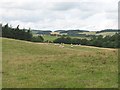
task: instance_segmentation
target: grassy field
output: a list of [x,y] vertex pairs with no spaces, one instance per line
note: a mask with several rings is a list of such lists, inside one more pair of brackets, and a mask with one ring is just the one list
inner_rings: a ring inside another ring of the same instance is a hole
[[111,36],[115,34],[117,32],[106,32],[96,33],[96,31],[92,31],[88,32],[82,32],[78,34],[80,34],[93,35],[102,35],[103,37],[107,36]]
[[105,37],[106,36],[111,36],[115,34],[117,32],[103,32],[95,35],[101,35]]
[[17,40],[3,38],[3,59],[2,64],[3,72],[2,70],[3,75],[2,84],[3,84],[3,88],[29,88],[80,88],[113,88],[118,87],[118,67],[117,54],[117,50],[113,49],[107,49],[91,47],[83,46],[75,46],[71,47],[70,45],[64,45],[64,49],[58,45],[43,43],[35,43]]
[[[60,38],[60,36],[55,36],[46,35],[42,36],[44,38],[44,42],[45,41],[49,40],[47,41],[53,41],[58,38]],[[69,36],[72,38],[85,39],[91,39],[87,37],[83,37],[73,36]]]
[[61,36],[56,36],[44,35],[43,37],[45,42],[46,41],[48,40],[49,41],[53,41]]
[[81,34],[92,35],[96,35],[96,31],[90,31],[88,32],[82,32],[78,34]]

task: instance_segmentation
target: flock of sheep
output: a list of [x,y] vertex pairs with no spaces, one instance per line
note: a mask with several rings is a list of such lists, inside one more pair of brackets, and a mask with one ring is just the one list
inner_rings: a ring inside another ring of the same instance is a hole
[[[53,44],[56,46],[60,46],[58,47],[64,48],[65,47],[64,43],[60,43],[62,44]],[[75,45],[71,44],[70,47],[79,46],[81,45],[79,44],[80,45]]]

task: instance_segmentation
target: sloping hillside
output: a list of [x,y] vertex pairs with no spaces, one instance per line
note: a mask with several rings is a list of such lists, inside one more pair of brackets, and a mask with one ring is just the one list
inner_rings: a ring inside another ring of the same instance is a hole
[[117,87],[117,80],[118,82],[117,74],[118,70],[117,59],[117,50],[111,49],[107,49],[93,48],[82,46],[78,46],[64,45],[64,47],[57,44],[38,43],[34,43],[30,42],[11,39],[3,38],[3,59],[2,64],[3,72],[3,88],[11,87],[22,88],[20,87],[26,88],[24,87],[35,88],[41,88],[45,87],[50,88],[113,88]]

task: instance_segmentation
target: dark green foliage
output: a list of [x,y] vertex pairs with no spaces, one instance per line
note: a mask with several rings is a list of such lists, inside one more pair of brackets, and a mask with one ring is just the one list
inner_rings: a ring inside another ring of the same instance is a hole
[[12,38],[15,39],[24,40],[31,41],[32,37],[32,34],[30,30],[23,29],[19,29],[19,25],[18,24],[17,28],[12,28],[7,25],[9,24],[6,24],[6,25],[2,27],[2,37]]
[[75,38],[71,38],[67,36],[63,36],[59,38],[58,38],[52,42],[56,43],[60,43],[71,44],[79,44],[86,45],[88,41],[86,40],[88,39],[81,39]]
[[93,38],[89,41],[89,45],[101,47],[110,48],[119,48],[120,46],[119,42],[120,44],[120,33],[116,33],[115,35],[111,36],[105,36],[107,37],[100,36]]
[[73,44],[79,44],[84,45],[95,46],[99,47],[112,48],[120,48],[120,33],[116,33],[116,34],[112,36],[108,36],[104,37],[101,35],[94,37],[90,40],[84,39],[73,38],[73,39],[69,37],[64,37],[66,36],[63,37],[62,35],[62,37],[55,40],[54,39],[54,43],[58,43]]
[[116,29],[104,29],[106,30],[97,31],[96,33],[108,32],[118,32],[120,30]]
[[67,36],[68,37],[64,36],[60,36],[62,37],[55,39],[57,40],[52,41],[55,43],[60,43],[71,44],[72,40],[71,38]]
[[35,42],[43,42],[44,40],[42,36],[35,36],[37,37],[32,37],[32,41]]

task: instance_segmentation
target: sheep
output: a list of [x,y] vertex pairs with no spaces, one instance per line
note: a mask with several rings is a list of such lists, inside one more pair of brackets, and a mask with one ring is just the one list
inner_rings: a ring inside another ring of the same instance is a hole
[[71,47],[73,47],[73,44],[71,44]]
[[60,45],[58,46],[64,48],[64,46],[62,45]]
[[54,44],[56,46],[60,44]]

